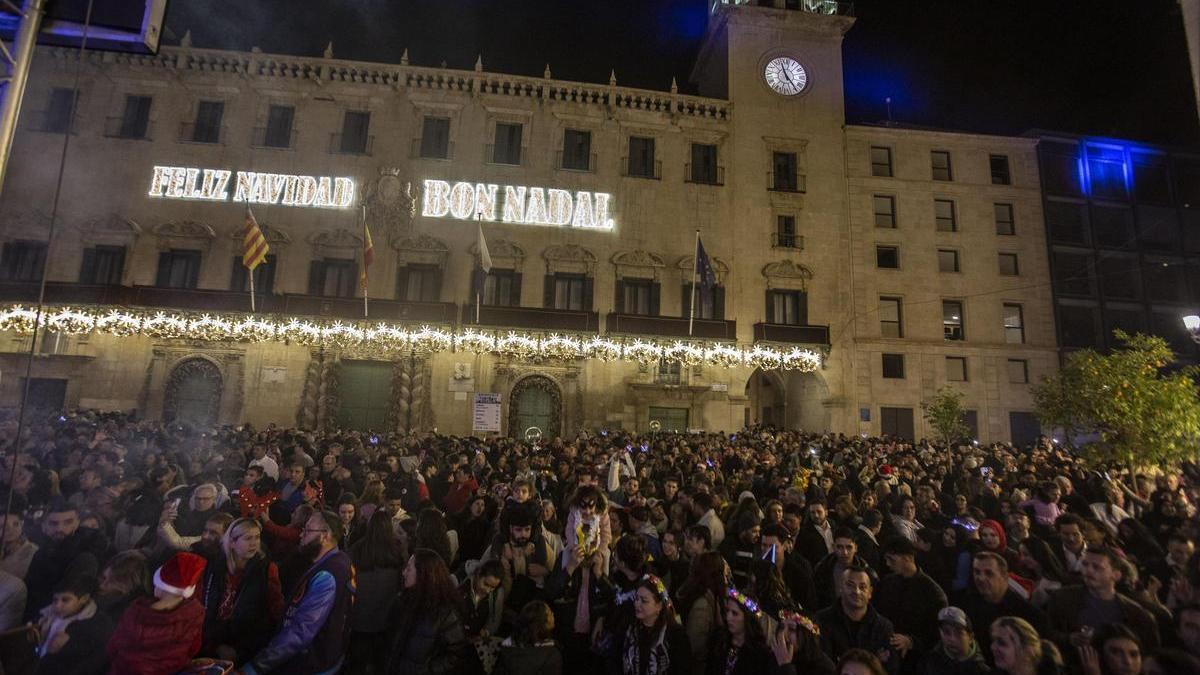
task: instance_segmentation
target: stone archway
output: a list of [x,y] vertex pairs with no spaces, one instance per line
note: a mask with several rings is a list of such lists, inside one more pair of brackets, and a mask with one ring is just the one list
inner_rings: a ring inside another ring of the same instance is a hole
[[163,419],[168,422],[185,423],[197,428],[207,428],[216,424],[219,416],[223,385],[223,378],[217,366],[207,359],[200,357],[192,357],[179,362],[171,371],[167,379],[164,398]]
[[508,435],[519,438],[524,437],[525,430],[533,425],[541,429],[543,438],[553,438],[561,435],[562,421],[562,395],[560,387],[551,378],[541,375],[531,375],[518,380],[511,389],[509,400],[508,423]]
[[782,379],[778,372],[756,369],[747,382],[745,393],[748,401],[748,424],[753,425],[766,425],[786,428],[788,422],[786,418],[787,400],[787,392]]

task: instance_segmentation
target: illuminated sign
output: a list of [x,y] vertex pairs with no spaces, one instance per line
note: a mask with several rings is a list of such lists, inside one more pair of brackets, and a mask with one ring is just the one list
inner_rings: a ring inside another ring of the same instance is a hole
[[610,194],[584,191],[571,192],[563,189],[517,186],[499,186],[494,184],[424,180],[422,216],[432,218],[450,217],[463,220],[497,221],[498,209],[500,222],[605,230],[612,230],[616,225],[609,216]]
[[355,182],[349,177],[320,177],[259,172],[233,171],[222,169],[205,169],[186,167],[155,166],[148,195],[153,198],[211,201],[231,201],[252,204],[275,204],[287,206],[323,208],[348,208],[355,203]]

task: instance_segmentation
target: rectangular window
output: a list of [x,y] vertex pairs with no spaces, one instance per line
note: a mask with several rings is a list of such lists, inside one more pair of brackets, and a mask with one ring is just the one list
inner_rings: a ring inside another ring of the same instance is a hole
[[156,286],[163,288],[186,289],[193,289],[198,287],[198,278],[201,260],[201,252],[196,250],[171,249],[160,253],[156,278]]
[[959,259],[959,254],[957,250],[943,249],[937,250],[938,260],[938,264],[939,272],[960,272]]
[[904,366],[904,354],[898,354],[884,353],[882,356],[882,376],[886,379],[902,379],[905,377]]
[[371,112],[367,111],[346,111],[344,115],[342,132],[338,149],[341,153],[366,155],[370,153],[371,138],[369,132]]
[[1018,255],[1014,253],[998,253],[999,274],[1002,276],[1019,276],[1019,270]]
[[878,268],[891,269],[899,269],[899,250],[897,246],[883,245],[876,245],[876,260]]
[[656,314],[653,307],[654,283],[651,279],[638,279],[626,278],[621,280],[622,306],[622,313],[640,315],[652,315]]
[[1024,359],[1007,359],[1007,365],[1008,379],[1009,383],[1020,384],[1028,384],[1029,380],[1028,361]]
[[796,235],[796,223],[795,216],[791,215],[777,215],[776,220],[776,227],[775,246],[785,248],[802,248],[802,240]]
[[585,309],[585,292],[586,280],[583,275],[556,274],[553,278],[554,288],[552,309],[581,311]]
[[56,133],[67,133],[71,128],[76,98],[76,90],[69,88],[56,88],[52,90],[41,128],[42,131]]
[[950,152],[944,151],[931,151],[931,160],[932,176],[933,180],[942,181],[953,181]]
[[1124,149],[1105,146],[1087,145],[1087,165],[1091,197],[1098,199],[1128,201],[1128,191],[1126,181],[1126,163]]
[[947,381],[956,382],[964,382],[968,381],[967,361],[965,357],[958,357],[948,356],[946,359],[946,377]]
[[308,290],[310,295],[328,297],[354,297],[359,282],[357,264],[354,259],[323,258],[325,259],[310,261],[310,272]]
[[665,358],[660,358],[656,375],[656,382],[660,384],[669,384],[678,385],[681,381],[681,363],[676,360],[669,360]]
[[[254,294],[272,294],[274,290],[273,286],[276,267],[276,259],[274,255],[267,255],[262,263],[254,268]],[[242,256],[234,256],[233,261],[230,289],[235,292],[249,293],[250,288],[248,271],[244,265]]]
[[767,292],[767,323],[798,325],[807,325],[807,296],[805,292],[793,290],[773,290]]
[[1149,259],[1144,259],[1142,273],[1145,295],[1150,301],[1179,302],[1185,302],[1187,298],[1187,282],[1184,272],[1186,263],[1181,260]]
[[897,338],[903,338],[902,311],[902,300],[897,297],[880,297],[880,328],[882,337]]
[[724,286],[713,286],[706,289],[702,286],[696,287],[693,291],[693,285],[689,282],[682,284],[681,298],[682,302],[682,317],[690,317],[692,299],[698,300],[695,312],[695,318],[701,318],[709,320],[724,320]]
[[706,144],[692,143],[691,148],[691,161],[688,174],[690,182],[708,184],[717,184],[721,182],[717,160],[717,146],[713,144]]
[[518,165],[522,164],[522,149],[523,123],[501,123],[496,124],[493,150],[491,162],[495,164]]
[[593,171],[591,150],[592,134],[588,130],[566,129],[564,132],[562,161],[561,165],[563,169],[582,171]]
[[436,265],[409,264],[399,268],[398,273],[396,298],[402,301],[409,302],[439,302],[441,299],[442,269]]
[[1003,317],[1005,336],[1005,342],[1009,344],[1023,344],[1025,340],[1022,305],[1011,303],[1003,303]]
[[910,440],[914,438],[914,412],[912,408],[885,407],[880,406],[880,429],[882,435]]
[[891,148],[882,146],[872,146],[870,151],[871,161],[872,176],[881,177],[893,177],[893,172]]
[[792,152],[774,152],[772,159],[772,189],[776,191],[793,192],[801,191],[798,178],[798,167],[797,154]]
[[1056,195],[1083,196],[1082,167],[1078,146],[1074,144],[1054,143],[1039,143],[1039,152],[1041,159],[1041,171],[1044,188],[1047,193]]
[[996,155],[994,154],[989,156],[989,161],[992,185],[1011,185],[1011,176],[1009,162],[1009,158],[1005,155]]
[[12,241],[4,244],[0,257],[0,280],[7,281],[33,282],[40,281],[45,265],[47,246],[44,242],[24,241]]
[[219,143],[221,135],[221,124],[223,119],[224,101],[205,100],[198,103],[196,118],[189,141],[200,143]]
[[1101,285],[1101,291],[1106,298],[1135,299],[1141,298],[1141,286],[1140,265],[1137,258],[1114,254],[1102,257],[1098,260],[1096,269]]
[[519,276],[512,269],[493,269],[485,276],[481,301],[483,305],[509,307],[520,307],[520,285]]
[[1014,208],[1012,204],[1004,203],[994,203],[994,212],[996,231],[996,235],[1015,235],[1015,227]]
[[873,195],[874,218],[875,226],[883,228],[896,228],[897,224],[895,204],[895,199],[893,196],[881,195]]
[[262,142],[262,146],[274,148],[289,148],[293,145],[292,140],[295,112],[295,107],[286,105],[270,105],[268,109],[267,121]]
[[120,285],[122,280],[125,254],[125,247],[101,245],[84,249],[79,282],[83,284],[108,285]]
[[422,124],[422,130],[419,157],[429,159],[450,159],[450,119],[446,117],[424,116]]
[[1052,256],[1053,263],[1052,267],[1053,281],[1057,291],[1061,294],[1090,296],[1095,294],[1092,258],[1090,254],[1055,251]]
[[957,231],[956,213],[955,203],[951,200],[935,199],[934,204],[935,208],[936,230],[940,232],[953,232]]
[[656,179],[660,177],[655,151],[656,139],[649,137],[643,137],[631,136],[628,140],[628,151],[626,175],[630,176]]
[[124,109],[116,136],[127,139],[142,139],[147,137],[152,98],[148,96],[127,95]]
[[1137,153],[1133,165],[1133,179],[1136,198],[1141,203],[1167,205],[1171,204],[1171,197],[1170,184],[1165,158],[1161,156],[1144,153]]
[[963,305],[961,301],[947,300],[942,301],[943,316],[944,340],[960,341],[965,339]]

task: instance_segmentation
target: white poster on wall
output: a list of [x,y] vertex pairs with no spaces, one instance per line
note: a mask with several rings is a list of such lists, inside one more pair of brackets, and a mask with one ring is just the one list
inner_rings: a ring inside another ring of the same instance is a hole
[[483,393],[476,393],[474,398],[472,430],[476,432],[495,433],[501,433],[501,394]]

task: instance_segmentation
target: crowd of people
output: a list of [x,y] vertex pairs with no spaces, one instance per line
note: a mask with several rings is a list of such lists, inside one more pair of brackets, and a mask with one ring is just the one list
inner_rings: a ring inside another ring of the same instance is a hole
[[1146,469],[1096,465],[1048,438],[1030,447],[953,445],[756,428],[729,434],[640,434],[609,429],[538,441],[242,426],[200,430],[117,414],[82,411],[29,422],[0,421],[0,499],[8,505],[0,547],[0,661],[22,654],[36,673],[165,675],[195,669],[253,674],[590,675],[929,675],[986,673],[1120,675],[1200,674],[1200,557],[1196,550],[1200,473],[1194,464]]

